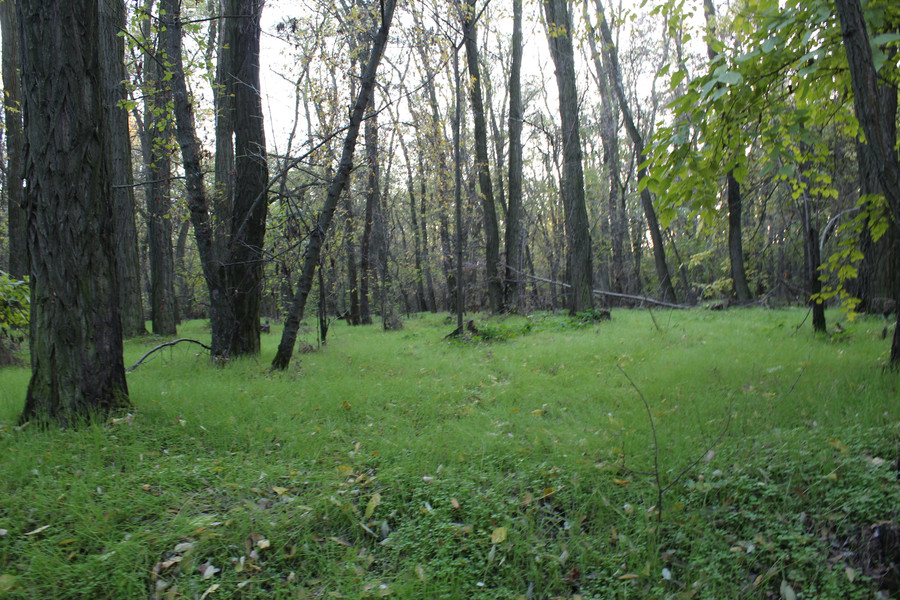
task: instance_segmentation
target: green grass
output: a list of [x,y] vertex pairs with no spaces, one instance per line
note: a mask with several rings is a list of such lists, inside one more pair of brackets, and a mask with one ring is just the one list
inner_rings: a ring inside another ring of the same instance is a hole
[[[214,367],[194,344],[163,349],[127,377],[135,410],[117,420],[71,432],[14,428],[29,378],[25,368],[0,372],[0,598],[201,598],[378,598],[771,598],[788,586],[801,598],[868,598],[885,585],[876,568],[897,560],[899,489],[896,468],[900,419],[897,377],[884,369],[888,350],[881,319],[859,319],[838,335],[813,337],[803,310],[654,312],[613,311],[613,321],[579,321],[547,314],[480,321],[481,338],[465,342],[442,339],[455,324],[435,315],[408,319],[400,332],[334,325],[325,348],[297,357],[288,373],[269,372],[280,330],[263,336],[263,355]],[[660,480],[665,487],[660,521],[654,476],[654,442],[643,394],[658,434]],[[160,339],[127,341],[126,364],[131,364]],[[200,323],[186,323],[181,335],[208,336]],[[706,452],[726,426],[725,436],[711,452]]]

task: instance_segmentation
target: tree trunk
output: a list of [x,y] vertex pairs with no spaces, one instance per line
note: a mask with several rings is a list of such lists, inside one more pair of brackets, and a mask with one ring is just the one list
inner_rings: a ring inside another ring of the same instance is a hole
[[13,278],[22,279],[29,274],[29,266],[26,239],[26,218],[24,204],[24,143],[22,119],[22,91],[20,79],[19,50],[19,34],[17,22],[15,2],[8,0],[0,2],[0,37],[2,37],[2,72],[4,117],[7,157],[6,185],[9,246],[9,273]]
[[[601,33],[604,43],[604,52],[608,61],[614,90],[625,121],[625,127],[632,141],[638,166],[638,182],[647,176],[646,168],[642,166],[645,161],[643,138],[635,123],[625,92],[615,44],[604,13],[600,0],[595,0]],[[678,303],[667,264],[663,239],[649,190],[645,186],[640,193],[641,203],[648,227],[654,252],[654,260],[663,299],[671,303]]]
[[101,416],[130,405],[125,377],[114,238],[115,233],[104,116],[98,0],[22,0],[17,3],[20,29],[24,107],[26,206],[31,283],[31,377],[21,421],[33,420],[71,426],[94,415]]
[[733,171],[729,171],[727,175],[727,199],[729,219],[729,228],[728,247],[734,291],[739,302],[744,303],[749,302],[752,297],[748,284],[744,262],[742,239],[742,199],[740,185],[733,175]]
[[373,323],[370,306],[369,285],[372,260],[372,242],[375,213],[378,192],[377,179],[377,131],[374,120],[374,114],[370,113],[364,125],[364,142],[366,153],[367,167],[367,180],[365,218],[363,236],[361,241],[360,276],[360,320],[361,324],[369,325]]
[[347,281],[349,289],[350,302],[349,313],[347,320],[350,325],[360,325],[361,321],[360,312],[359,282],[355,246],[355,233],[353,211],[353,203],[350,194],[344,194],[345,236],[344,249],[346,253],[347,267]]
[[475,0],[468,0],[467,5],[460,7],[463,12],[462,23],[468,70],[470,80],[469,87],[474,126],[475,156],[482,208],[485,239],[486,276],[490,311],[495,314],[501,312],[503,298],[501,277],[498,272],[499,262],[499,234],[490,169],[490,161],[488,153],[486,120],[482,93],[476,25],[474,21],[475,15]]
[[621,292],[626,291],[624,260],[624,240],[627,227],[624,213],[621,209],[619,199],[621,193],[618,126],[615,114],[615,97],[610,88],[610,65],[604,64],[596,43],[596,35],[588,13],[588,2],[583,4],[584,18],[588,28],[588,39],[601,101],[600,112],[600,134],[603,147],[603,161],[607,171],[608,183],[608,195],[607,200],[612,262],[610,285],[612,291]]
[[522,293],[523,287],[521,283],[523,264],[521,214],[523,179],[523,159],[522,132],[524,119],[521,89],[521,74],[523,47],[522,20],[522,0],[513,0],[513,17],[512,56],[509,89],[510,100],[509,123],[509,166],[508,185],[509,195],[506,222],[505,239],[506,265],[504,297],[504,309],[510,312],[519,312],[522,308]]
[[548,0],[544,4],[548,30],[548,39],[556,71],[561,119],[564,165],[562,186],[565,217],[567,278],[570,285],[568,308],[572,314],[594,308],[593,277],[590,234],[585,202],[585,193],[578,109],[578,98],[575,81],[574,54],[572,36],[572,21],[568,12],[566,0]]
[[264,0],[229,0],[235,2],[234,11],[227,13],[227,28],[234,28],[232,73],[227,75],[233,80],[234,104],[233,110],[235,173],[229,260],[226,265],[228,296],[233,308],[233,318],[227,351],[230,356],[260,353],[260,305],[261,301],[264,257],[263,253],[268,203],[267,199],[268,171],[263,117],[260,92],[260,21]]
[[[895,231],[900,229],[900,163],[896,150],[896,135],[894,126],[883,119],[878,103],[877,78],[870,45],[861,6],[859,0],[835,0],[846,52],[849,64],[856,116],[865,134],[867,147],[872,155],[874,165],[893,220]],[[897,313],[897,325],[892,341],[890,363],[892,369],[900,369],[900,309]]]
[[220,5],[216,68],[214,95],[216,152],[214,158],[214,185],[212,197],[213,210],[211,220],[213,243],[216,257],[225,262],[230,251],[228,240],[232,224],[235,169],[234,128],[234,110],[235,94],[233,74],[235,60],[235,36],[237,23],[227,16],[235,14],[237,0],[219,0]]
[[153,334],[169,337],[176,334],[175,296],[174,291],[174,262],[172,249],[171,202],[171,162],[170,158],[172,134],[168,107],[171,101],[171,94],[168,86],[163,84],[165,74],[159,52],[149,50],[145,53],[144,68],[144,100],[145,104],[142,148],[145,162],[145,199],[147,214],[147,228],[149,249],[151,317]]
[[286,320],[281,341],[272,364],[273,369],[285,370],[289,365],[300,322],[302,318],[323,243],[335,211],[338,199],[346,184],[352,165],[353,156],[363,115],[373,96],[376,72],[388,40],[388,35],[397,0],[385,0],[382,12],[382,24],[374,39],[372,51],[362,77],[360,90],[353,107],[338,169],[328,189],[326,200],[318,217],[316,226],[310,236],[304,257],[303,269],[290,312]]
[[222,267],[214,245],[208,200],[204,186],[199,142],[196,133],[192,106],[190,102],[184,73],[182,53],[182,28],[180,20],[180,0],[161,0],[161,44],[172,64],[170,73],[173,99],[173,106],[176,122],[176,138],[181,149],[187,201],[204,278],[207,284],[210,299],[211,345],[213,358],[227,357],[229,326],[233,321],[233,315],[225,287]]

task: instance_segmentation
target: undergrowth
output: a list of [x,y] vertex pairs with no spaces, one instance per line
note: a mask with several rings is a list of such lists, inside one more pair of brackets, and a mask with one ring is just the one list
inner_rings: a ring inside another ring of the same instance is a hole
[[[878,318],[844,325],[840,336],[813,337],[800,310],[642,313],[622,310],[611,321],[548,315],[477,320],[482,344],[443,340],[448,324],[434,315],[407,319],[403,331],[333,326],[327,345],[298,359],[286,374],[267,369],[281,330],[264,337],[262,356],[215,367],[195,345],[164,348],[128,376],[134,411],[78,431],[41,431],[14,427],[29,375],[24,368],[0,372],[0,598],[574,598],[865,598],[898,592],[900,555],[897,380],[882,368],[888,354]],[[163,340],[140,339],[127,342],[126,365]],[[644,395],[659,437],[654,439],[639,395],[619,369],[623,370]],[[664,487],[696,462],[667,492],[659,508],[656,470]],[[203,339],[203,324],[189,322],[180,334]],[[726,423],[726,436],[707,452]]]

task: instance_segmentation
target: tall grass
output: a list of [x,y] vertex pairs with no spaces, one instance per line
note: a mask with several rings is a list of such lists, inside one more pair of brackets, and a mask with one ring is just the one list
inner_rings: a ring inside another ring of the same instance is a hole
[[[264,336],[262,355],[216,367],[192,344],[163,349],[128,376],[133,413],[77,431],[41,431],[14,427],[29,378],[24,368],[0,372],[0,598],[283,598],[327,597],[506,598],[772,597],[788,588],[804,597],[868,597],[886,584],[874,565],[889,558],[859,559],[874,524],[895,522],[900,493],[894,472],[900,416],[896,376],[885,370],[888,348],[880,318],[843,323],[843,333],[814,337],[801,310],[719,312],[614,312],[612,322],[578,325],[568,318],[543,314],[481,321],[482,340],[444,340],[454,326],[439,315],[409,318],[400,332],[337,324],[320,350],[299,356],[284,374],[268,371],[280,330]],[[138,339],[125,344],[128,365],[161,340]],[[204,326],[187,323],[180,334],[203,338]],[[660,508],[655,474],[667,489]]]

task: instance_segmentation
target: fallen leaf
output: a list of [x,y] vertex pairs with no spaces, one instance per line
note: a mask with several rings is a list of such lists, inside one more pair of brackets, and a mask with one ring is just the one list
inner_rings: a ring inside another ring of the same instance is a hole
[[626,485],[630,485],[632,481],[622,479],[614,478],[613,481],[616,485],[624,486]]
[[633,580],[638,578],[639,576],[636,574],[632,573],[628,573],[619,577],[618,579],[623,581],[628,580]]
[[259,549],[264,550],[269,548],[271,544],[269,540],[267,539],[259,539],[256,544]]
[[48,529],[51,525],[44,525],[24,534],[26,536],[31,536],[36,535]]
[[491,537],[491,544],[498,544],[503,542],[507,539],[507,535],[508,531],[506,527],[498,527],[493,530]]
[[531,415],[536,417],[541,416],[545,414],[545,410],[541,409],[538,409],[531,411]]
[[425,581],[425,575],[423,567],[419,564],[417,564],[415,568],[415,572],[417,576],[421,581]]
[[346,465],[340,465],[339,467],[338,465],[338,470],[339,474],[343,476],[347,476],[351,474],[353,471],[353,467]]
[[180,543],[175,546],[172,551],[175,553],[183,553],[193,548],[193,543],[189,542],[183,542],[185,543]]
[[849,581],[849,582],[853,583],[856,577],[856,570],[851,567],[846,567],[844,571],[846,576]]
[[458,510],[460,509],[460,505],[459,501],[455,498],[451,497],[450,500],[451,504],[454,509]]
[[273,491],[280,496],[284,494],[288,491],[288,489],[283,487],[272,487]]
[[219,589],[220,585],[221,584],[213,584],[201,595],[200,600],[204,600],[210,595],[218,589]]
[[782,580],[780,587],[781,596],[783,600],[796,600],[797,597],[795,592],[786,580]]
[[201,574],[202,579],[204,580],[212,578],[212,577],[221,570],[211,564],[208,560],[207,562],[199,566],[198,568]]
[[370,499],[367,504],[365,512],[365,518],[368,519],[374,514],[375,510],[381,501],[381,496],[379,493],[375,493]]

